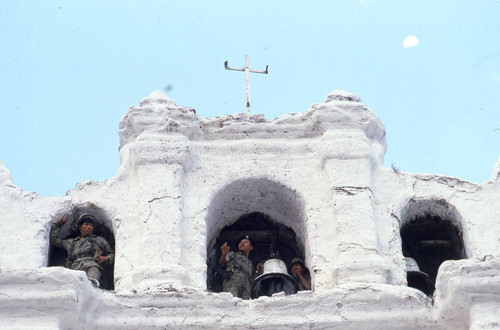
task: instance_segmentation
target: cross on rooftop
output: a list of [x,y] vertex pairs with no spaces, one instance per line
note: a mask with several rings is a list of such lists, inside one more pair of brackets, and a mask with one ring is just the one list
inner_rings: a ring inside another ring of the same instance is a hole
[[268,65],[266,65],[266,69],[264,70],[250,70],[249,65],[249,56],[245,54],[245,67],[243,68],[232,68],[228,66],[228,61],[225,61],[224,66],[225,64],[225,69],[230,70],[240,71],[244,71],[245,73],[246,89],[246,94],[247,102],[246,104],[247,112],[250,113],[250,100],[249,79],[249,73],[251,72],[255,73],[268,74]]

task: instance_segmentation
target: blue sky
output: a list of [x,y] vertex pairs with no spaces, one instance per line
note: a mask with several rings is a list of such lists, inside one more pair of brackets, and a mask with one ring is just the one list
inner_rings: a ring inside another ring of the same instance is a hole
[[[326,95],[338,87],[359,95],[364,103],[377,113],[386,126],[388,147],[385,164],[410,173],[435,173],[454,176],[474,182],[483,182],[490,179],[492,167],[500,154],[500,1],[340,1],[14,1],[0,0],[0,157],[12,174],[15,183],[23,189],[45,195],[62,195],[82,180],[105,180],[114,176],[119,166],[118,122],[128,109],[155,90],[163,90],[180,105],[194,108],[201,117],[212,117],[245,111],[244,73],[224,70],[223,62],[228,60],[231,67],[244,67],[244,54],[250,55],[250,68],[263,69],[269,64],[269,75],[251,74],[250,81],[253,113],[264,113],[269,120],[286,113],[306,111],[312,103],[323,102]],[[403,48],[403,40],[410,35],[417,36],[419,45]]]

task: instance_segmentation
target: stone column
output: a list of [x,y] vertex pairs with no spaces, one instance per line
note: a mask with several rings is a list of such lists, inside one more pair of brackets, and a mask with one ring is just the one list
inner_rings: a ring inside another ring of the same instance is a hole
[[159,135],[143,133],[133,144],[130,151],[130,161],[136,175],[137,189],[138,218],[137,233],[131,233],[130,244],[136,245],[138,249],[133,257],[135,264],[129,274],[124,274],[133,290],[142,291],[166,290],[173,287],[179,287],[185,284],[183,279],[186,273],[181,261],[183,241],[181,224],[183,220],[183,191],[185,171],[190,165],[192,160],[190,148],[190,142],[184,135]]
[[350,283],[389,283],[389,267],[386,261],[379,254],[378,237],[374,220],[372,182],[372,163],[375,158],[370,143],[362,131],[352,130],[343,130],[341,131],[328,131],[323,135],[322,144],[324,149],[323,168],[330,180],[333,210],[332,219],[335,223],[335,232],[331,235],[336,237],[336,253],[332,269],[333,275],[333,284],[338,285]]

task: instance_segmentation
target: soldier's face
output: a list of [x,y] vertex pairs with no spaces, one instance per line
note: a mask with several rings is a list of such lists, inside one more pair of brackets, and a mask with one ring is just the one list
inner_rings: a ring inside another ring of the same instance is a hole
[[303,273],[303,269],[301,264],[300,263],[296,263],[292,265],[291,270],[292,274],[298,275],[296,274],[301,274]]
[[250,252],[253,248],[250,241],[247,239],[243,239],[239,242],[238,246],[238,250],[245,253],[248,252]]
[[82,234],[86,236],[91,235],[93,231],[93,227],[92,223],[87,222],[83,222],[80,226],[80,229],[79,227],[81,234]]

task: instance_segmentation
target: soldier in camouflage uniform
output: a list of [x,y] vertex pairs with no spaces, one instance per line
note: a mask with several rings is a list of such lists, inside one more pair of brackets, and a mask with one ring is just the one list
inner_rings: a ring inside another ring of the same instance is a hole
[[82,270],[86,272],[87,276],[94,286],[99,287],[99,281],[103,267],[100,265],[107,262],[111,265],[114,261],[114,252],[108,243],[104,238],[98,236],[92,235],[95,221],[94,217],[89,214],[83,214],[79,217],[78,228],[81,235],[73,239],[60,239],[58,235],[61,228],[67,220],[66,216],[61,217],[58,222],[53,224],[50,236],[50,241],[52,245],[66,250],[68,254],[66,266],[74,270]]
[[220,260],[221,266],[226,266],[226,271],[233,273],[229,279],[224,279],[223,286],[223,292],[231,292],[233,296],[245,299],[250,299],[253,270],[253,266],[252,262],[248,257],[253,248],[252,244],[248,236],[244,236],[238,240],[238,252],[229,252],[230,248],[227,244],[227,242],[221,246],[221,250],[222,254]]

